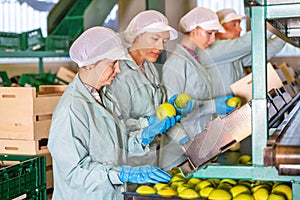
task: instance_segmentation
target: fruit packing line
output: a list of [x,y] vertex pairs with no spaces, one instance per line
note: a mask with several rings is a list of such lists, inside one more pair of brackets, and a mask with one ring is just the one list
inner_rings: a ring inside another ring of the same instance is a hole
[[283,182],[275,182],[247,180],[238,180],[227,178],[222,179],[214,178],[185,178],[181,173],[178,167],[175,167],[167,172],[173,176],[168,183],[161,183],[141,185],[133,192],[124,192],[124,200],[155,200],[168,199],[172,200],[183,199],[193,199],[202,200],[206,199],[211,200],[261,200],[292,200],[292,191],[291,184]]
[[[188,142],[184,144],[183,148],[188,161],[181,165],[180,168],[185,175],[187,176],[202,167],[203,167],[220,154],[225,152],[236,144],[243,140],[251,134],[251,106],[249,102],[230,113],[224,117],[218,117],[210,122],[208,124],[205,130],[203,131]],[[293,107],[300,97],[298,92],[300,87],[298,84],[294,83],[293,87],[290,84],[291,90],[287,90],[287,86],[279,88],[274,88],[267,93],[267,97],[269,102],[269,122],[273,125],[275,120],[279,120],[282,115],[292,107]]]

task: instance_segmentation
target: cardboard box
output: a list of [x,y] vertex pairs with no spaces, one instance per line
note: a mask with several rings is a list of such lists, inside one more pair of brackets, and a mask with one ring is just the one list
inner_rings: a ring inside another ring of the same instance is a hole
[[64,67],[60,67],[56,75],[57,78],[61,80],[66,84],[71,82],[74,78],[76,74],[76,73]]
[[287,82],[287,84],[294,82],[295,82],[295,74],[291,73],[294,71],[292,70],[291,70],[289,66],[285,63],[283,63],[277,67],[279,68],[277,69],[280,69],[285,77]]
[[[252,98],[252,73],[251,73],[246,76],[238,81],[234,83],[230,86],[232,90],[234,95],[240,97],[242,100],[243,104],[250,101]],[[268,63],[267,66],[267,92],[274,88],[280,88],[284,85],[283,84],[279,76],[276,71],[273,67],[271,63]]]
[[[62,92],[45,92],[45,91],[38,93],[36,92],[36,88],[28,87],[30,88],[22,87],[0,87],[0,108],[1,112],[0,119],[0,139],[8,139],[12,140],[16,139],[21,140],[28,140],[33,142],[35,140],[39,140],[43,138],[48,138],[51,121],[53,112],[61,96]],[[58,88],[62,89],[59,85]]]

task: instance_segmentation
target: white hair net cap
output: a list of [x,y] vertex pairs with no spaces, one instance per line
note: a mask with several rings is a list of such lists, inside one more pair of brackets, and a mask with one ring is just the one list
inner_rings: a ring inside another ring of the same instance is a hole
[[217,11],[217,15],[219,18],[219,20],[221,24],[229,22],[235,20],[240,20],[246,18],[246,16],[238,15],[237,14],[235,10],[228,8],[229,9],[224,9]]
[[220,32],[225,32],[224,28],[222,26],[219,21],[218,17],[215,12],[209,9],[202,7],[196,7],[190,11],[180,19],[179,26],[185,34],[186,33],[191,31],[194,29],[199,26],[200,27],[205,30],[217,30]]
[[126,55],[125,50],[118,35],[112,30],[104,27],[97,26],[88,29],[79,36],[74,42],[70,48],[69,53],[71,59],[78,64],[79,67],[88,66],[86,65],[94,64],[101,60],[106,59],[118,60],[127,59],[125,55]]
[[175,29],[168,25],[168,19],[161,13],[157,11],[153,10],[149,10],[138,13],[134,18],[133,18],[127,27],[124,33],[124,39],[126,43],[132,44],[137,36],[145,32],[160,32],[169,31],[169,39],[172,40],[176,39],[178,37],[178,33]]

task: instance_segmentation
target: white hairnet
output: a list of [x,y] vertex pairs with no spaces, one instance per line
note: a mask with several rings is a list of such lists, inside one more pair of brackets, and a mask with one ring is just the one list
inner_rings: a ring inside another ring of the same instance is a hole
[[145,32],[160,32],[169,31],[169,39],[172,40],[176,39],[178,37],[178,33],[175,29],[168,25],[168,19],[161,13],[157,11],[153,10],[149,10],[138,13],[134,18],[133,18],[127,27],[124,33],[124,39],[126,43],[132,44],[137,36]]
[[245,18],[245,16],[239,15],[237,15],[236,11],[232,9],[228,8],[229,9],[224,9],[217,11],[217,15],[219,18],[219,20],[221,24],[229,22],[235,20],[240,20]]
[[69,53],[71,59],[78,64],[79,67],[88,66],[86,65],[94,64],[99,61],[106,58],[107,59],[117,60],[126,59],[125,54],[126,56],[125,50],[118,35],[112,30],[104,27],[97,26],[88,29],[79,36],[74,42],[70,48]]
[[205,30],[217,30],[220,32],[225,32],[224,28],[222,26],[219,22],[218,15],[217,17],[216,13],[209,9],[202,7],[196,7],[190,11],[180,19],[179,26],[185,34],[186,33],[191,31],[194,29],[199,26],[200,27]]

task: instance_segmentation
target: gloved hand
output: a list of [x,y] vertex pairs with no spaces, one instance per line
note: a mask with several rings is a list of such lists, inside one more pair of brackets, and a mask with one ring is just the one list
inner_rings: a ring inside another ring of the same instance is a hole
[[172,96],[168,101],[170,104],[174,105],[175,101],[178,96],[178,94],[176,94]]
[[138,166],[134,167],[128,166],[121,166],[120,169],[119,177],[122,182],[126,182],[137,183],[141,184],[144,183],[150,183],[155,184],[159,182],[168,182],[172,178],[171,175],[159,168],[154,166],[147,165],[145,166]]
[[180,115],[169,117],[164,118],[166,119],[160,120],[154,115],[152,116],[147,117],[148,122],[149,126],[145,128],[142,133],[142,143],[145,144],[150,144],[153,140],[156,135],[165,133],[168,129],[175,125],[177,121],[178,121],[181,119]]
[[174,95],[170,98],[168,102],[173,105],[174,105],[174,106],[176,110],[177,115],[181,115],[182,117],[186,117],[188,113],[189,113],[193,110],[194,106],[194,102],[196,101],[192,100],[189,100],[187,103],[186,107],[184,108],[178,108],[175,103],[175,101],[178,96],[178,94],[176,94]]
[[227,105],[226,102],[226,101],[234,96],[230,95],[227,95],[229,96],[225,96],[219,97],[215,99],[214,100],[216,108],[216,113],[219,115],[223,115],[227,114],[235,109],[236,108]]

